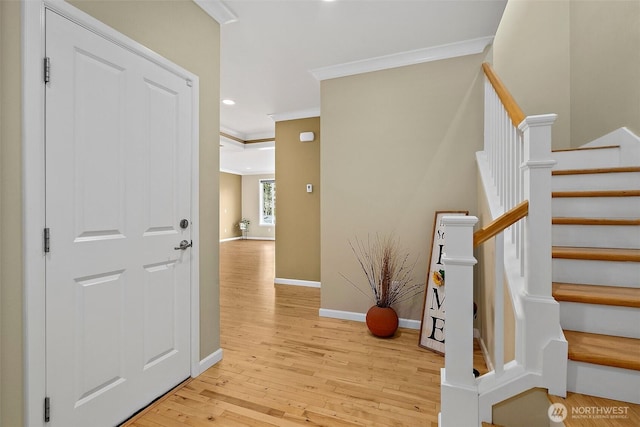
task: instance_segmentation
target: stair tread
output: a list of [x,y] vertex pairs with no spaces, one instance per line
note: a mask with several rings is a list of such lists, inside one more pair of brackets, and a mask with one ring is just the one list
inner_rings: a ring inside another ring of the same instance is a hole
[[607,149],[616,148],[620,148],[620,145],[611,145],[607,146],[603,146],[585,147],[572,148],[564,149],[560,149],[552,150],[552,152],[583,151],[592,150]]
[[598,285],[590,285],[554,282],[552,285],[553,289],[553,297],[559,301],[618,306],[640,308],[640,288],[634,288]]
[[568,342],[568,356],[570,360],[614,367],[636,370],[640,370],[640,340],[631,338],[564,330],[564,335]]
[[585,191],[583,190],[573,190],[569,191],[556,191],[552,192],[552,197],[560,198],[563,197],[635,197],[640,196],[640,190],[598,190],[594,191],[590,190]]
[[640,218],[592,218],[570,217],[554,217],[552,220],[552,224],[561,225],[614,225],[631,226],[640,225]]
[[611,261],[619,261],[640,262],[640,249],[605,248],[582,247],[552,246],[552,257],[558,259],[581,259],[588,260]]
[[626,167],[597,168],[575,169],[571,169],[553,170],[551,174],[555,176],[570,175],[593,174],[615,173],[636,172],[640,172],[640,166],[628,166]]

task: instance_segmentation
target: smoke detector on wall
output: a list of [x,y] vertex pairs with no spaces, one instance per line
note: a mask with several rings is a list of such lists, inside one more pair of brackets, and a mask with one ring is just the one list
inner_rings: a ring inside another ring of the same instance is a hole
[[311,142],[314,140],[314,136],[315,137],[313,132],[303,132],[301,133],[300,134],[300,141],[303,142]]

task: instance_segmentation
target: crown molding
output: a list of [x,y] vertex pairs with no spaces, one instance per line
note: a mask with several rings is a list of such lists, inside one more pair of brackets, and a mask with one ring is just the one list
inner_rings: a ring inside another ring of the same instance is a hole
[[237,21],[238,19],[237,15],[221,0],[192,0],[200,7],[215,20],[221,25],[232,23]]
[[310,109],[300,110],[290,112],[269,114],[270,117],[276,122],[291,120],[301,119],[305,118],[318,117],[320,116],[320,108],[314,108]]
[[486,47],[492,44],[494,38],[493,35],[454,43],[420,49],[340,64],[310,70],[310,73],[319,81],[394,68],[428,62],[452,58],[480,53],[484,51]]
[[264,133],[245,135],[241,135],[237,132],[230,131],[227,129],[221,127],[219,133],[221,141],[230,141],[243,146],[246,144],[256,144],[270,142],[275,142],[275,136],[271,133]]
[[246,136],[245,143],[252,143],[269,141],[273,141],[275,140],[275,136],[274,131],[270,131],[266,132],[263,132],[251,133],[244,135]]
[[244,170],[244,171],[232,169],[220,168],[219,172],[221,172],[242,176],[265,175],[275,175],[275,171],[273,170],[261,170],[253,171],[255,170],[248,171]]

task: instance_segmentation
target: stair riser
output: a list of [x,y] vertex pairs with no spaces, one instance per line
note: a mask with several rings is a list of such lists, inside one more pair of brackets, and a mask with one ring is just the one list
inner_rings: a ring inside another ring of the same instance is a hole
[[635,288],[640,288],[640,263],[632,262],[595,261],[587,260],[559,259],[555,258],[552,261],[552,274],[554,282],[574,283],[628,287]]
[[557,246],[590,247],[613,248],[640,249],[640,226],[596,225],[576,225],[556,224],[552,226],[552,245]]
[[612,306],[566,302],[560,302],[560,319],[562,328],[568,330],[626,337],[631,338],[640,338],[640,312],[637,308]]
[[632,218],[637,217],[640,210],[640,197],[554,197],[552,200],[552,217],[558,217],[606,218]]
[[553,169],[560,170],[571,169],[594,168],[607,168],[620,166],[620,148],[604,148],[602,149],[590,150],[568,151],[555,152],[551,155],[557,162]]
[[567,368],[567,390],[573,392],[612,399],[622,401],[618,404],[625,406],[624,402],[628,402],[640,404],[640,372],[638,371],[591,364],[569,360]]
[[622,173],[585,174],[569,175],[557,175],[552,177],[552,191],[590,190],[634,190],[640,188],[640,172],[626,172]]

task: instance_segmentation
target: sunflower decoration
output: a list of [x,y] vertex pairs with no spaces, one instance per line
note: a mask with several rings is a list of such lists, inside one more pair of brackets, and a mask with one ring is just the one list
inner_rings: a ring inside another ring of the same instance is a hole
[[443,286],[445,282],[445,272],[444,270],[440,270],[438,271],[434,271],[432,276],[434,283],[438,286]]

